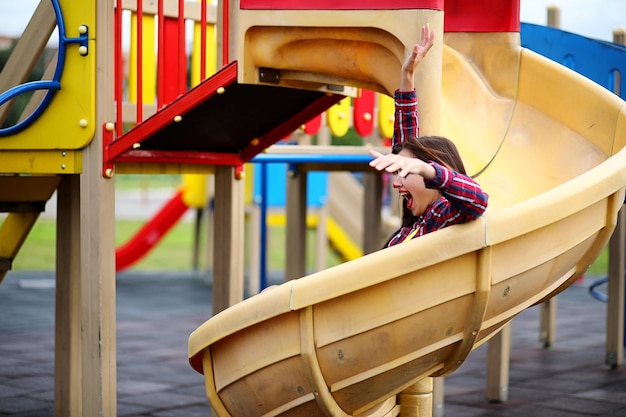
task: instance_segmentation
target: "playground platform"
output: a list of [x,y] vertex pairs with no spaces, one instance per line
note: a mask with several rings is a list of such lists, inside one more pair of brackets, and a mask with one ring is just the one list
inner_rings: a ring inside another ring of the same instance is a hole
[[[549,350],[542,349],[539,339],[539,307],[533,307],[522,312],[513,322],[509,393],[508,402],[492,403],[485,401],[486,345],[474,350],[460,369],[445,380],[444,415],[458,417],[535,416],[596,416],[613,417],[626,415],[626,367],[610,370],[604,364],[606,305],[590,296],[587,288],[596,278],[588,276],[561,293],[557,299],[557,332],[555,345]],[[211,286],[192,272],[142,273],[129,271],[119,274],[117,280],[117,380],[118,416],[154,417],[209,416],[209,404],[204,391],[203,377],[192,370],[187,361],[187,341],[189,334],[211,315]],[[0,287],[0,330],[0,416],[54,417],[54,274],[50,272],[22,272],[10,271]],[[271,280],[279,281],[282,277],[272,276]]]

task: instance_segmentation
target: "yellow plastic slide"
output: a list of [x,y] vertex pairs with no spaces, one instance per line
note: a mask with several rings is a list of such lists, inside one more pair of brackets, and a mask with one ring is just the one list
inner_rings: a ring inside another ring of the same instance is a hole
[[468,354],[523,310],[562,291],[586,270],[610,238],[623,200],[626,181],[626,103],[594,83],[520,46],[519,33],[479,34],[455,33],[444,37],[441,132],[457,142],[469,170],[490,194],[490,205],[484,216],[475,222],[452,227],[279,286],[252,297],[214,316],[192,333],[189,340],[189,356],[193,368],[204,373],[208,398],[219,416],[334,415],[386,416],[398,414],[395,395],[424,377],[445,375],[456,370]]

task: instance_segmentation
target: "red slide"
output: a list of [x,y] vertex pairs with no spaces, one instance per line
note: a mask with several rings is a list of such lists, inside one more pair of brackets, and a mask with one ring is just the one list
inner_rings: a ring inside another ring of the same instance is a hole
[[160,210],[155,216],[151,219],[126,243],[116,250],[116,271],[119,272],[127,268],[147,254],[180,219],[189,208],[183,201],[183,191],[179,190]]

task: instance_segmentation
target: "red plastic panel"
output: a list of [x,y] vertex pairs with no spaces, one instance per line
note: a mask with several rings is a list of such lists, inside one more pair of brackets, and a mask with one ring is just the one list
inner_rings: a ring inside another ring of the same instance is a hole
[[304,132],[308,135],[313,135],[317,134],[321,126],[322,117],[321,113],[315,117],[304,124]]
[[183,200],[183,191],[178,191],[159,211],[156,215],[152,218],[126,243],[116,250],[116,273],[124,270],[142,258],[155,247],[162,238],[177,222],[185,213],[188,209]]
[[444,29],[445,32],[519,32],[520,28],[520,0],[481,0],[477,1],[457,0],[445,0]]
[[240,9],[298,10],[380,10],[403,9],[428,9],[443,10],[444,0],[373,0],[369,1],[357,0],[240,0]]
[[354,111],[354,119],[353,124],[356,131],[360,136],[364,137],[368,136],[373,132],[374,124],[375,92],[368,90],[361,90],[360,96],[354,99],[353,105]]

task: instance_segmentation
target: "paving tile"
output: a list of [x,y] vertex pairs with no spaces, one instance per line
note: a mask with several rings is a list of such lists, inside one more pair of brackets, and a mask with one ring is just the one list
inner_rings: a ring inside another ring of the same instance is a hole
[[577,413],[593,415],[603,415],[614,412],[623,408],[623,404],[618,404],[611,401],[600,400],[602,401],[579,398],[571,396],[558,396],[553,399],[542,403],[542,406],[547,408],[564,411],[572,413]]
[[0,383],[0,401],[1,403],[3,398],[21,396],[27,394],[31,390],[27,387],[22,387],[16,386],[10,382],[12,382],[11,380],[7,383],[4,382]]
[[144,416],[149,417],[153,416],[152,411],[154,411],[154,407],[150,405],[134,404],[126,402],[124,398],[118,398],[117,409],[117,417],[142,417]]
[[54,379],[53,375],[39,375],[35,376],[29,376],[18,378],[13,379],[11,382],[13,386],[18,387],[25,388],[31,390],[31,392],[37,392],[42,390],[49,389],[54,383]]
[[211,408],[207,401],[207,405],[193,405],[182,407],[175,409],[166,410],[160,411],[153,413],[153,417],[178,417],[182,416],[189,417],[210,417],[211,413]]
[[10,415],[12,417],[54,417],[54,410],[49,406],[43,409],[31,410],[24,412],[5,414],[0,412],[0,416]]
[[621,417],[626,416],[626,407],[625,407],[614,411],[614,412],[606,414],[607,415],[601,416],[604,417]]
[[184,394],[168,392],[159,392],[158,395],[152,395],[148,393],[128,396],[123,399],[125,403],[149,406],[155,410],[163,410],[175,408],[183,406],[194,405],[203,405],[207,402],[197,397]]
[[43,412],[46,410],[53,411],[54,405],[52,402],[44,401],[31,398],[24,396],[17,396],[15,397],[4,397],[0,403],[0,412],[4,413],[13,414],[25,413],[29,415],[28,413]]
[[615,389],[593,389],[579,392],[572,396],[579,398],[605,402],[610,402],[626,406],[626,385],[620,383],[619,387],[615,386]]
[[174,386],[170,384],[157,383],[149,381],[133,379],[120,379],[117,384],[117,388],[118,398],[140,394],[162,392],[170,389]]

